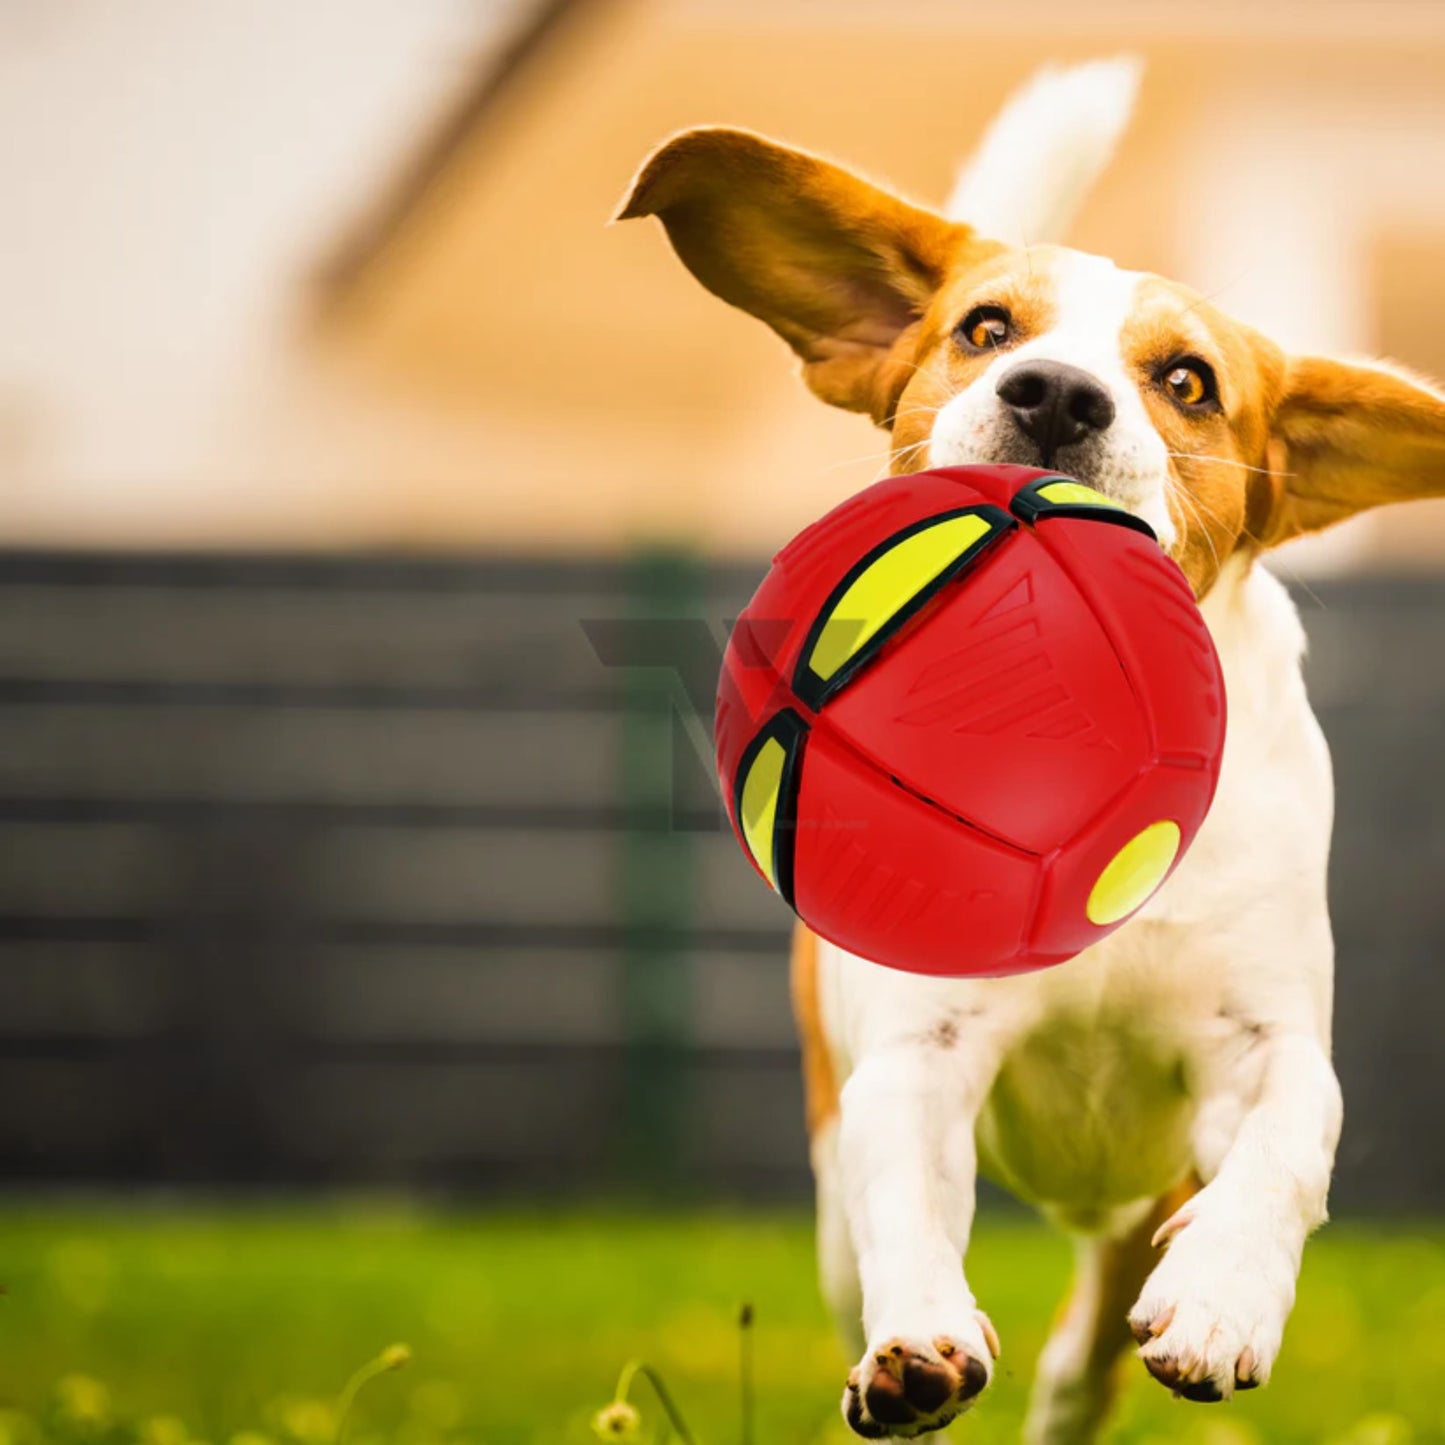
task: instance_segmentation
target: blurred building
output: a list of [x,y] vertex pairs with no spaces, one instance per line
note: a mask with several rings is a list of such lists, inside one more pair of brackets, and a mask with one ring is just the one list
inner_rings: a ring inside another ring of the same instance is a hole
[[[597,0],[261,5],[204,12],[172,0],[144,0],[126,12],[74,0],[31,14],[7,10],[5,161],[14,213],[0,291],[13,322],[0,344],[1,525],[12,540],[118,545],[480,545],[612,552],[640,538],[679,539],[752,556],[876,472],[882,439],[861,419],[828,412],[791,383],[787,353],[756,324],[717,305],[669,257],[655,225],[605,225],[638,161],[671,130],[701,121],[743,124],[831,154],[925,201],[942,197],[971,142],[1011,89],[1038,65],[1130,49],[1150,64],[1137,120],[1074,237],[1081,246],[1188,281],[1292,346],[1389,354],[1445,375],[1441,283],[1445,198],[1430,181],[1445,130],[1445,11],[1408,0],[1231,0],[1185,12],[1124,0],[1088,8],[1044,0],[1021,21],[1002,8],[916,0],[901,5]],[[1347,554],[1430,561],[1445,530],[1439,505],[1352,527]]]
[[[67,3],[0,11],[0,142],[12,201],[0,304],[0,576],[0,1170],[13,1177],[414,1180],[530,1188],[660,1177],[749,1190],[800,1189],[805,1163],[780,951],[787,921],[718,830],[685,685],[663,665],[629,667],[619,617],[695,622],[682,668],[703,695],[723,627],[776,542],[881,469],[882,435],[809,399],[777,340],[696,287],[650,223],[606,226],[634,168],[659,138],[689,123],[739,123],[830,154],[923,200],[942,197],[973,136],[1037,64],[1131,50],[1150,62],[1137,121],[1073,237],[1080,246],[1188,281],[1291,346],[1384,353],[1445,376],[1445,193],[1431,183],[1445,133],[1445,11],[1406,0],[1221,3],[1182,12],[1131,0],[1030,6],[644,0],[188,5]],[[1445,1106],[1428,1020],[1441,1003],[1437,740],[1445,715],[1438,651],[1445,503],[1363,520],[1287,556],[1315,645],[1314,683],[1342,781],[1335,886],[1341,953],[1341,1059],[1352,1107],[1340,1189],[1356,1205],[1445,1203],[1445,1160],[1411,1138],[1421,1108]]]

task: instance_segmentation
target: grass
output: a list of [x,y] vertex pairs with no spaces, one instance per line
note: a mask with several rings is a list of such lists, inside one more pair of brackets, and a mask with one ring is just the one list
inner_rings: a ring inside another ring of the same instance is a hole
[[[396,1341],[411,1347],[411,1363],[371,1381],[358,1399],[346,1445],[565,1445],[590,1439],[589,1416],[610,1399],[622,1364],[638,1355],[660,1370],[704,1445],[738,1445],[737,1304],[756,1306],[756,1445],[833,1445],[852,1439],[835,1417],[845,1363],[816,1294],[809,1223],[803,1214],[437,1214],[400,1207],[173,1211],[92,1207],[10,1208],[0,1211],[0,1445],[191,1445],[333,1445],[336,1397],[352,1372]],[[1445,1227],[1377,1231],[1333,1225],[1310,1247],[1298,1306],[1274,1385],[1223,1407],[1177,1403],[1135,1370],[1112,1441],[1122,1445],[1424,1445],[1445,1441]],[[950,1438],[988,1445],[1017,1441],[1031,1367],[1067,1274],[1067,1246],[1045,1230],[1011,1218],[980,1223],[969,1274],[1005,1341],[997,1386]],[[632,1391],[651,1441],[660,1412],[641,1381]]]

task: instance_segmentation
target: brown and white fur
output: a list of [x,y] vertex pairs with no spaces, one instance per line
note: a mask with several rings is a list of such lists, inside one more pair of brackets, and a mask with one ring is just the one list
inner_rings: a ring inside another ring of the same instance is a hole
[[[1301,682],[1303,635],[1292,600],[1257,559],[1266,548],[1381,503],[1445,493],[1445,397],[1389,366],[1290,355],[1179,284],[1054,245],[1009,246],[975,227],[1010,215],[1035,238],[1068,208],[1106,156],[1133,100],[1129,65],[1104,63],[1040,80],[1005,113],[960,188],[963,220],[911,205],[827,162],[740,130],[702,128],[673,137],[646,161],[620,214],[659,216],[680,258],[707,288],[769,324],[799,354],[806,383],[826,402],[867,413],[891,433],[892,470],[1001,461],[1049,465],[1084,480],[1149,520],[1191,581],[1213,633],[1227,680],[1231,725],[1217,801],[1192,850],[1167,885],[1118,933],[1063,966],[1005,980],[927,979],[878,967],[799,931],[793,979],[806,1065],[822,1281],[841,1326],[861,1353],[843,1391],[844,1416],[859,1436],[910,1438],[947,1425],[991,1379],[999,1343],[963,1272],[980,1170],[1077,1236],[1077,1281],[1042,1357],[1025,1438],[1037,1445],[1093,1440],[1106,1413],[1115,1364],[1134,1348],[1153,1377],[1190,1400],[1217,1400],[1268,1381],[1280,1349],[1307,1235],[1323,1221],[1342,1105],[1329,1054],[1333,957],[1325,884],[1332,809],[1330,757]],[[1109,398],[1086,425],[1040,426],[998,394],[1002,379],[1034,362],[1064,363]]]

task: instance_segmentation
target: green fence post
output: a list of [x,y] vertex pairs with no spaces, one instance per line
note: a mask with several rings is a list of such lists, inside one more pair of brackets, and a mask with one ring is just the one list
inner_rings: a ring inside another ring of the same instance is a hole
[[[690,1089],[693,1012],[690,973],[696,851],[687,812],[698,800],[676,797],[675,748],[688,745],[682,720],[687,703],[679,676],[663,667],[626,668],[620,787],[627,814],[619,866],[619,908],[624,938],[622,982],[626,1045],[621,1156],[629,1181],[660,1189],[675,1185],[679,1178]],[[701,619],[701,576],[697,560],[681,553],[653,552],[636,555],[628,569],[628,617],[640,623]]]

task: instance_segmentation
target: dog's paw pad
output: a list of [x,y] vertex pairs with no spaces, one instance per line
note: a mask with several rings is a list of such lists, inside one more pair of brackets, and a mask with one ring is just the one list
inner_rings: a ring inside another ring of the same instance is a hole
[[853,1432],[864,1439],[882,1439],[889,1433],[885,1426],[873,1420],[865,1411],[855,1371],[849,1378],[844,1394],[843,1411],[845,1421]]
[[[866,1439],[911,1438],[944,1428],[989,1384],[989,1367],[981,1357],[951,1337],[937,1336],[927,1347],[896,1338],[872,1351],[849,1376],[843,1399],[843,1416],[854,1433]],[[991,1324],[984,1336],[991,1353],[996,1341]]]
[[1194,1379],[1189,1377],[1180,1361],[1172,1356],[1152,1357],[1145,1355],[1143,1361],[1151,1376],[1180,1398],[1201,1403],[1216,1403],[1223,1400],[1224,1394],[1210,1378]]

